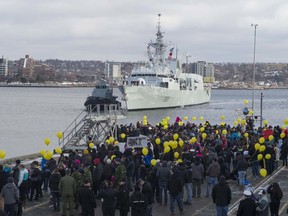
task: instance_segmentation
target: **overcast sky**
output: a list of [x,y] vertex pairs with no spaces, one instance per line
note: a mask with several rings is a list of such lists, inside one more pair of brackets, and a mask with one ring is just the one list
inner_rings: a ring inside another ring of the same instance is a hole
[[158,19],[157,14],[162,13],[161,21],[162,29],[165,33],[165,42],[173,41],[177,45],[180,56],[191,55],[190,62],[202,60],[210,62],[253,62],[254,29],[251,24],[258,24],[256,39],[256,62],[287,62],[288,50],[288,0],[140,0],[0,0],[0,55],[12,60],[16,60],[28,54],[34,59],[89,60],[133,61],[146,60],[146,45],[151,39],[155,39],[156,26]]

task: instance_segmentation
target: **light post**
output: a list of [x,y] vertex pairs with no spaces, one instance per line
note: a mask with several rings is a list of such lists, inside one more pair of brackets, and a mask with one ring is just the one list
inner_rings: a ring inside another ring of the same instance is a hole
[[252,109],[253,113],[252,114],[252,119],[254,122],[254,98],[255,82],[255,60],[256,44],[256,31],[258,24],[251,24],[251,27],[254,27],[254,45],[253,60],[253,76],[252,83],[253,81],[252,88]]

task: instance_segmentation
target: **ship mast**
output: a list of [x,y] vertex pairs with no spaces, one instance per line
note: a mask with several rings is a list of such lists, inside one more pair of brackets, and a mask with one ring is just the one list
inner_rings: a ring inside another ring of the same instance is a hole
[[155,46],[156,52],[157,60],[161,62],[162,63],[164,62],[164,58],[165,46],[163,43],[163,33],[161,31],[161,24],[160,17],[161,19],[161,14],[158,14],[157,32],[156,35],[157,39],[156,37],[156,48]]

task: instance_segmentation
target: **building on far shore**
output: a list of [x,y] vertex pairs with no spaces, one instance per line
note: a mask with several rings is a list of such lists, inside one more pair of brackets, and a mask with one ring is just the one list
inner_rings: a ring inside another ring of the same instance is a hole
[[36,80],[35,67],[35,63],[34,59],[29,57],[29,55],[26,55],[25,58],[22,58],[20,59],[18,73],[21,78],[21,79],[25,79],[27,81],[34,81]]
[[206,61],[198,61],[191,64],[193,65],[191,67],[192,73],[198,74],[202,76],[203,76],[203,81],[206,83],[211,83],[215,82],[214,69],[214,67],[212,63],[206,63]]
[[2,55],[2,58],[0,58],[0,76],[3,77],[8,76],[8,59],[5,59]]

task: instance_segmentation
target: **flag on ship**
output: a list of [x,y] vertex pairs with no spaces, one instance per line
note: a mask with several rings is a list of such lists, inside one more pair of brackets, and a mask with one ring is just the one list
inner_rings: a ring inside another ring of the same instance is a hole
[[174,48],[173,46],[170,50],[168,58],[170,61],[172,58]]

